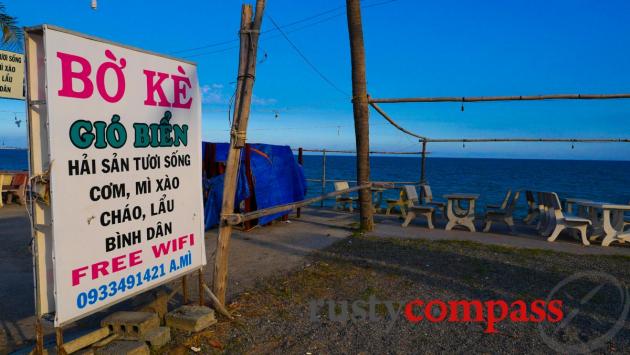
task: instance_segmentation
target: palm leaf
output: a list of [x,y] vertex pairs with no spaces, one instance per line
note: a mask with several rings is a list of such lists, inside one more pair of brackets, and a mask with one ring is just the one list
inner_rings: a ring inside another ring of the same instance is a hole
[[21,45],[22,37],[22,31],[18,24],[17,18],[10,15],[6,13],[6,8],[4,4],[0,3],[0,28],[2,32],[2,37],[1,44],[10,46]]

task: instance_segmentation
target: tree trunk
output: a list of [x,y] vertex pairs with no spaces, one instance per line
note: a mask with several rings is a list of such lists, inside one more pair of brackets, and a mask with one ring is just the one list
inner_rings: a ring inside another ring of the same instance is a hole
[[[360,0],[347,0],[347,17],[351,51],[353,106],[355,128],[357,160],[357,185],[363,185],[370,182],[369,139],[369,121],[368,102],[366,82],[365,52],[364,47],[361,15]],[[359,191],[360,229],[363,231],[370,231],[374,229],[372,198],[370,189],[364,189]]]

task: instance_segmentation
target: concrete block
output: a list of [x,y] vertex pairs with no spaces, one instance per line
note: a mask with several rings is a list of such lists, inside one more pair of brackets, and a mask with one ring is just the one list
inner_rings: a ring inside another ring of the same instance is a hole
[[74,355],[95,355],[95,349],[90,347],[90,348],[81,349],[81,350],[71,353]]
[[145,312],[152,312],[157,314],[161,321],[164,321],[165,316],[168,311],[169,293],[162,289],[160,289],[155,292],[149,295],[142,305],[138,310]]
[[184,305],[175,310],[168,313],[165,318],[166,320],[166,325],[170,327],[185,331],[197,332],[206,328],[216,323],[217,321],[215,317],[214,310],[204,306],[188,305]]
[[140,339],[148,332],[160,326],[160,321],[157,314],[149,312],[137,312],[121,311],[110,315],[102,320],[100,324],[104,327],[108,327],[111,332],[120,335],[121,339],[130,340],[135,340]]
[[166,327],[160,327],[150,331],[144,335],[143,340],[145,340],[148,344],[152,350],[156,350],[168,343],[171,339],[170,334],[170,328]]
[[96,348],[97,348],[105,346],[114,341],[120,338],[120,335],[118,334],[112,334],[107,337],[91,345]]
[[132,341],[118,340],[111,343],[104,347],[95,350],[95,355],[150,355],[150,350],[146,343],[142,341]]
[[78,338],[65,342],[62,347],[65,352],[69,354],[74,353],[95,343],[105,338],[110,335],[110,331],[107,326],[94,331],[93,331]]

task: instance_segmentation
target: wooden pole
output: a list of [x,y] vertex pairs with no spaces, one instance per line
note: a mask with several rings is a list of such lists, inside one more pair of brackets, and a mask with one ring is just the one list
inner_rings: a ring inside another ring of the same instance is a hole
[[[348,27],[351,53],[353,106],[357,156],[357,177],[358,185],[368,184],[370,180],[369,139],[369,115],[366,77],[365,54],[363,36],[360,4],[360,0],[346,0]],[[361,189],[359,193],[360,229],[363,231],[372,231],[374,227],[373,216],[373,211],[371,191],[367,189]]]
[[422,143],[422,147],[421,166],[421,174],[420,183],[422,184],[426,184],[426,174],[425,176],[426,168],[426,157],[427,151],[426,153],[427,141],[423,139]]
[[187,279],[187,275],[183,275],[181,279],[182,291],[182,302],[184,305],[188,303],[188,294]]
[[[327,150],[323,149],[322,154],[322,168],[321,189],[321,195],[324,195],[326,192],[326,151]],[[322,199],[320,203],[320,207],[324,207],[324,200]]]
[[230,148],[226,165],[221,216],[213,279],[213,291],[221,303],[225,304],[227,286],[229,246],[232,230],[232,226],[224,222],[224,215],[234,213],[234,206],[238,172],[241,156],[241,148],[245,147],[247,126],[249,118],[250,108],[255,75],[258,40],[261,26],[265,0],[257,0],[253,23],[252,20],[252,5],[243,5],[241,16],[239,64],[237,82],[237,90],[235,100],[235,114],[231,129]]
[[201,267],[198,271],[198,285],[199,305],[203,306],[205,302],[204,297],[204,291],[203,287],[205,283],[204,284],[203,270]]
[[55,330],[56,341],[57,353],[61,355],[65,354],[65,352],[63,348],[63,342],[64,344],[63,337],[63,331],[61,327],[56,327]]
[[630,94],[623,93],[621,94],[561,94],[518,96],[494,96],[472,97],[427,97],[405,98],[370,98],[369,103],[400,103],[445,102],[476,102],[499,101],[527,101],[550,100],[591,100],[614,99],[630,99]]
[[36,323],[35,327],[36,337],[35,354],[39,355],[43,355],[44,348],[43,345],[43,333],[41,317],[37,315]]
[[[303,166],[303,150],[301,146],[298,151],[298,164],[301,166]],[[301,208],[298,208],[296,214],[297,218],[300,218],[301,216]]]
[[420,192],[420,202],[424,201],[425,196],[424,195],[424,188],[422,188],[422,185],[426,184],[426,174],[425,176],[426,168],[426,153],[427,155],[426,149],[427,141],[425,140],[421,140],[422,144],[421,165],[420,183],[421,187]]

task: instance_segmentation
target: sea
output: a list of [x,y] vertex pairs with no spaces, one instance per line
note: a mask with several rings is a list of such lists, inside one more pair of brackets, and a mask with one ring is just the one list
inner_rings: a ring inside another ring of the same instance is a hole
[[0,149],[0,171],[11,171],[28,170],[28,155],[27,150],[23,149]]
[[[508,189],[517,190],[549,191],[558,193],[561,198],[580,198],[592,200],[626,204],[630,203],[630,161],[556,160],[525,159],[449,158],[429,157],[426,161],[426,179],[435,198],[441,199],[442,195],[450,193],[472,193],[480,195],[477,205],[481,211],[488,204],[500,204]],[[419,182],[421,172],[421,159],[417,157],[374,156],[370,158],[371,181],[392,181]],[[355,156],[326,156],[326,179],[356,180]],[[303,167],[307,178],[321,179],[322,171],[322,157],[315,155],[305,155]],[[322,193],[321,182],[310,182],[308,184],[308,196],[316,196]],[[399,194],[395,191],[386,191],[384,198],[397,198]],[[330,182],[326,187],[327,192],[335,190]],[[523,206],[524,195],[520,200]]]
[[[561,160],[446,158],[429,157],[426,162],[426,177],[436,199],[447,193],[472,193],[479,194],[478,206],[481,211],[486,204],[495,204],[500,203],[508,189],[517,190],[552,191],[558,193],[561,198],[569,197],[626,204],[630,202],[630,161]],[[420,170],[421,162],[419,157],[373,156],[370,161],[372,181],[403,182],[418,182],[420,178]],[[356,180],[355,156],[326,155],[326,180]],[[0,150],[0,170],[27,170],[28,166],[26,150]],[[303,169],[307,179],[322,179],[322,155],[304,155]],[[313,197],[322,194],[321,181],[307,181],[307,197]],[[385,192],[384,198],[398,198],[398,193],[394,190]],[[334,190],[333,183],[326,183],[326,193]],[[325,205],[331,206],[335,201],[326,201]]]

